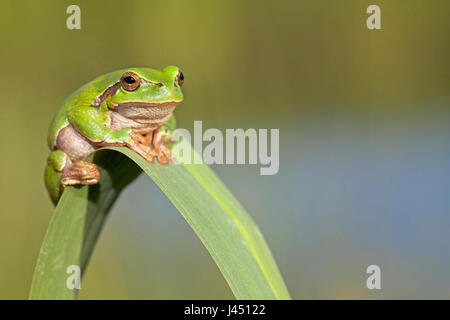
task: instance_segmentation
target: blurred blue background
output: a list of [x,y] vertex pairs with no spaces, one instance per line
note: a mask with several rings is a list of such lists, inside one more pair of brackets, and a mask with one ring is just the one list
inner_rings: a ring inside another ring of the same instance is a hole
[[[70,31],[65,27],[66,9],[72,2],[3,1],[0,6],[0,34],[2,39],[0,88],[2,100],[0,136],[4,147],[0,165],[2,204],[0,220],[0,299],[27,298],[34,265],[53,209],[41,179],[47,155],[46,133],[53,114],[66,96],[97,75],[128,66],[147,66],[158,68],[171,64],[179,65],[185,73],[185,101],[176,111],[178,126],[191,129],[194,120],[203,120],[203,128],[280,128],[280,170],[276,176],[260,176],[257,165],[217,165],[212,167],[244,206],[259,226],[270,247],[293,298],[306,299],[450,298],[449,256],[450,230],[450,199],[448,195],[450,170],[450,134],[449,1],[376,1],[381,9],[382,30],[369,31],[366,27],[366,9],[370,1],[282,1],[264,3],[260,1],[163,1],[117,1],[99,2],[77,1],[82,13],[82,29]],[[119,198],[103,231],[83,281],[80,299],[212,299],[233,298],[232,293],[209,255],[182,217],[150,179],[141,175]],[[381,266],[381,290],[368,290],[366,268],[373,264]]]

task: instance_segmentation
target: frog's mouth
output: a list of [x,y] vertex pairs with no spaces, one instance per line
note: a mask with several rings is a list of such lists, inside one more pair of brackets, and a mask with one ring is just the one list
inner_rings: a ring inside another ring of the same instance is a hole
[[120,108],[169,108],[174,107],[181,103],[182,101],[183,100],[179,101],[171,100],[173,101],[157,102],[133,101],[129,101],[125,102],[117,103],[112,102],[110,106],[112,109],[117,110]]

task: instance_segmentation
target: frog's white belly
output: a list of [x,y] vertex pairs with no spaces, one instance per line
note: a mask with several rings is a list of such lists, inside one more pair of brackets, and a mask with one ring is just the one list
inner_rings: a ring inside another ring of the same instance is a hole
[[110,126],[113,130],[118,130],[126,128],[131,128],[138,132],[149,132],[158,128],[169,120],[175,107],[176,106],[154,106],[150,107],[134,106],[121,107],[119,106],[108,114],[111,121]]

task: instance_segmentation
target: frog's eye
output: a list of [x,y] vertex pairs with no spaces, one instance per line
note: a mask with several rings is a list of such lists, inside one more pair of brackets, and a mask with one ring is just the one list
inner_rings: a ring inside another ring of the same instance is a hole
[[127,72],[123,74],[120,80],[121,84],[121,85],[125,90],[130,91],[135,91],[140,85],[140,77],[136,74],[132,72]]
[[175,78],[176,81],[180,87],[181,87],[184,81],[184,75],[182,71],[180,69],[179,72]]

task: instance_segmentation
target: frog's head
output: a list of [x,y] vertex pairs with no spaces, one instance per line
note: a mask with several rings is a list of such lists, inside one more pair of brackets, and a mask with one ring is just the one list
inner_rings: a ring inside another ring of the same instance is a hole
[[185,77],[179,67],[169,66],[160,71],[148,68],[131,68],[117,71],[98,78],[99,83],[110,83],[99,95],[95,97],[91,105],[100,108],[103,102],[106,102],[107,108],[114,111],[123,117],[140,122],[162,123],[168,119],[177,105],[183,101],[183,95],[181,88]]
[[118,106],[136,106],[138,105],[143,107],[148,106],[175,106],[183,101],[183,94],[181,88],[184,78],[182,71],[177,67],[173,66],[169,66],[160,71],[148,68],[131,68],[123,71],[116,85],[117,90],[110,98],[107,104],[114,108]]

